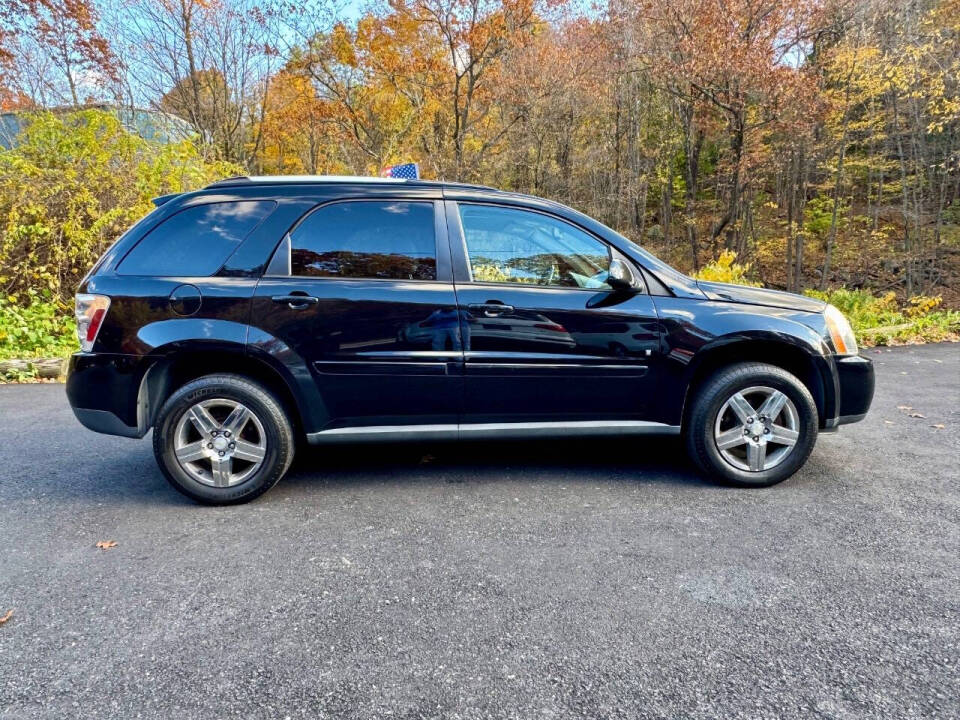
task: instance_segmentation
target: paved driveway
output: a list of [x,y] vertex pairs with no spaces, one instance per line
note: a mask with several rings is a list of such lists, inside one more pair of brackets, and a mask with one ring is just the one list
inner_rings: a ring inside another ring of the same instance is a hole
[[[154,464],[149,443],[95,435],[73,421],[61,386],[0,386],[0,615],[14,607],[14,617],[0,627],[0,717],[331,718],[804,717],[957,717],[960,616],[960,345],[940,345],[875,352],[879,391],[867,420],[822,438],[806,468],[782,486],[757,492],[707,485],[690,471],[675,440],[476,444],[328,449],[301,459],[290,477],[253,505],[209,509],[192,504],[168,488]],[[113,550],[95,549],[100,540],[117,541]]]

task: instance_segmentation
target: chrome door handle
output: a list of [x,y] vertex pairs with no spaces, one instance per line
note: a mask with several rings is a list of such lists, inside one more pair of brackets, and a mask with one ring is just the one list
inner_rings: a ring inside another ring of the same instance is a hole
[[469,309],[476,312],[480,312],[487,317],[496,317],[500,315],[514,313],[514,306],[499,303],[480,303],[467,305]]
[[278,303],[287,303],[291,309],[305,309],[310,305],[317,304],[319,300],[317,297],[304,294],[290,294],[288,295],[279,295],[271,297],[272,301]]

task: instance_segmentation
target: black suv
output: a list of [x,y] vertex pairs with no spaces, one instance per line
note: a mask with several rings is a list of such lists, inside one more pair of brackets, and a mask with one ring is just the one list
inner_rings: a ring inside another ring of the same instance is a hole
[[80,352],[72,357],[66,391],[79,422],[98,432],[141,438],[152,428],[157,462],[174,487],[202,503],[232,503],[250,500],[272,487],[288,470],[299,438],[313,444],[410,439],[682,434],[692,459],[708,475],[742,486],[767,486],[786,479],[806,461],[819,432],[864,418],[874,393],[873,364],[860,356],[850,326],[839,311],[817,300],[781,292],[698,281],[679,273],[604,225],[559,203],[482,187],[433,182],[334,177],[235,177],[196,192],[156,199],[157,208],[118,240],[84,279],[76,299]]

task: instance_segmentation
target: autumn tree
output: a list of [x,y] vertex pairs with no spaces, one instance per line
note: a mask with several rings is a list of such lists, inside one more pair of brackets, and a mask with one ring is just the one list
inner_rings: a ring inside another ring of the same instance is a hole
[[339,129],[333,117],[336,111],[330,103],[319,98],[308,76],[283,70],[270,78],[263,118],[257,133],[262,137],[261,144],[262,149],[257,160],[258,168],[276,174],[305,174],[334,173],[349,169],[338,152]]
[[534,0],[389,0],[389,6],[398,17],[413,24],[421,35],[441,46],[446,58],[436,77],[429,79],[430,87],[443,109],[437,119],[439,132],[435,152],[450,161],[439,168],[442,173],[453,180],[473,179],[486,154],[518,121],[518,117],[498,117],[492,90],[508,71],[502,63],[510,51],[531,41],[538,19]]
[[0,0],[0,17],[5,21],[0,33],[0,84],[6,87],[8,97],[30,98],[33,103],[44,104],[68,102],[75,106],[79,105],[91,95],[99,94],[118,77],[117,61],[109,43],[98,28],[99,14],[93,0]]
[[[776,122],[801,122],[804,114],[797,110],[810,107],[817,85],[803,67],[803,53],[815,30],[820,8],[816,0],[768,1],[742,0],[667,0],[644,5],[635,17],[649,37],[649,45],[641,50],[645,65],[676,99],[678,119],[683,129],[686,190],[686,214],[690,217],[698,187],[700,155],[710,122],[718,123],[726,140],[721,159],[725,169],[724,192],[726,198],[718,217],[711,223],[710,236],[715,240],[725,234],[727,248],[741,249],[743,205],[760,154],[758,146],[762,130]],[[686,223],[692,253],[698,253],[695,224]]]
[[361,154],[358,169],[377,171],[392,160],[399,159],[413,151],[423,152],[422,141],[428,130],[433,110],[429,91],[438,63],[438,47],[419,35],[417,26],[395,13],[382,18],[367,14],[352,31],[342,23],[337,23],[330,32],[319,33],[308,39],[305,49],[294,51],[289,67],[291,71],[303,73],[313,83],[319,97],[331,110],[329,117],[338,126],[345,141],[350,142]]
[[222,158],[243,163],[258,152],[258,142],[251,129],[262,114],[266,82],[275,61],[276,51],[269,43],[269,20],[254,0],[130,0],[118,10],[117,17],[132,97],[149,97],[164,109],[185,118]]

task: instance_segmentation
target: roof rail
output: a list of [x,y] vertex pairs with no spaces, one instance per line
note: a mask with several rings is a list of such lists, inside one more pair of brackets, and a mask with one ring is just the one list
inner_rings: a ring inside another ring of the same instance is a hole
[[159,207],[176,198],[184,193],[170,193],[163,195],[159,196],[152,199],[152,203],[157,207]]
[[268,176],[233,176],[208,184],[206,188],[234,187],[253,184],[317,184],[328,183],[379,184],[411,184],[441,186],[452,188],[483,190],[495,192],[505,192],[499,189],[489,186],[478,184],[437,180],[390,178],[367,176],[329,175],[272,175]]
[[273,176],[235,176],[214,182],[205,187],[211,188],[236,186],[246,184],[327,183],[365,183],[379,184],[404,183],[408,180],[396,178],[386,178],[363,176],[313,175],[277,175]]

